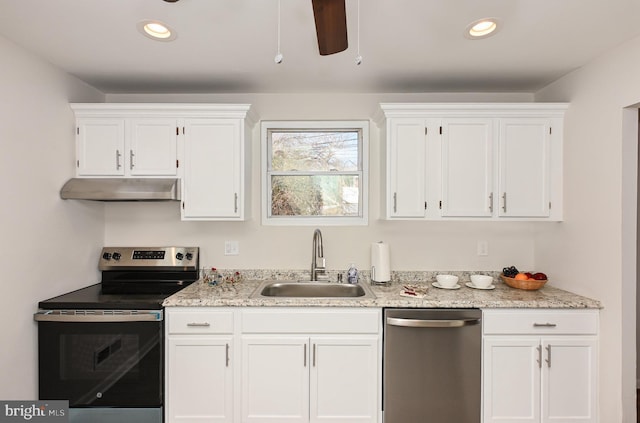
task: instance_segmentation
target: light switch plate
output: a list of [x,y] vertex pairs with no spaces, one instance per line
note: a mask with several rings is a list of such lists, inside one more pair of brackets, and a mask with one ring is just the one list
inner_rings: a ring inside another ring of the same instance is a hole
[[478,241],[477,244],[477,255],[480,256],[488,256],[489,254],[488,246],[488,242],[486,241]]
[[239,255],[239,242],[237,241],[225,241],[225,255]]

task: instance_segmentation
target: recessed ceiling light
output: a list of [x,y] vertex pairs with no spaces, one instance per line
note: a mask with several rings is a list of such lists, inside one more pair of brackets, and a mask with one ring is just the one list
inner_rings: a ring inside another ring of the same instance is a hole
[[159,21],[153,20],[144,20],[137,24],[138,31],[149,38],[159,41],[171,41],[176,39],[177,35],[175,31],[171,30],[169,26]]
[[478,39],[485,38],[491,35],[495,34],[499,27],[499,21],[495,18],[485,18],[473,22],[466,27],[465,36],[470,39]]

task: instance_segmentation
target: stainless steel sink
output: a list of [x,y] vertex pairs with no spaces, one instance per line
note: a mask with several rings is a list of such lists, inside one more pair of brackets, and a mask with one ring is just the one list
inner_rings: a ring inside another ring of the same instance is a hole
[[252,298],[271,297],[321,298],[335,298],[356,299],[375,298],[375,296],[366,286],[359,284],[346,284],[331,282],[301,281],[265,281],[257,288],[251,296]]

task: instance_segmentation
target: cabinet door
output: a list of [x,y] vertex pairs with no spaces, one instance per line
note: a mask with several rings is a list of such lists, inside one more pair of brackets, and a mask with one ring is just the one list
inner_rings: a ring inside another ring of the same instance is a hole
[[176,119],[130,119],[130,140],[127,158],[129,173],[133,176],[177,176],[177,124]]
[[369,336],[356,337],[352,336],[348,338],[342,337],[311,337],[310,409],[310,422],[317,422],[333,421],[338,422],[376,422],[377,417],[377,391],[378,381],[377,354],[378,348],[377,337]]
[[425,217],[426,185],[426,156],[427,152],[426,131],[425,119],[391,119],[389,123],[388,180],[387,217]]
[[233,220],[241,218],[242,194],[241,189],[242,181],[241,126],[243,121],[236,119],[190,119],[185,122],[185,164],[183,182],[183,208],[182,215],[183,219],[203,220],[220,218]]
[[123,176],[125,172],[124,162],[125,146],[125,119],[111,118],[103,118],[90,119],[77,119],[77,176]]
[[542,339],[543,352],[542,379],[542,422],[597,422],[596,407],[597,398],[596,391],[596,353],[597,349],[595,339],[591,337],[571,337]]
[[500,201],[499,216],[512,217],[549,217],[550,199],[549,195],[550,161],[550,124],[548,120],[537,118],[513,118],[500,120],[500,166],[499,189]]
[[483,343],[483,383],[484,423],[498,422],[505,423],[540,422],[540,351],[539,337],[514,337],[486,336]]
[[242,422],[307,422],[309,413],[308,403],[309,395],[309,345],[307,337],[287,336],[278,336],[259,337],[247,336],[243,337],[242,356]]
[[451,217],[492,217],[492,153],[493,123],[492,119],[476,118],[449,118],[442,121],[442,216]]
[[207,336],[205,337],[170,337],[168,341],[167,374],[166,382],[167,386],[166,417],[167,422],[226,422],[231,423],[233,419],[233,379],[231,358],[232,338],[220,336]]

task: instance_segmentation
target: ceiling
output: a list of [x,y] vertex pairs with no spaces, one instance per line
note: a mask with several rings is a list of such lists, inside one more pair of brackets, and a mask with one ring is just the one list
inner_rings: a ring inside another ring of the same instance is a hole
[[[346,51],[328,56],[319,56],[311,0],[281,0],[281,51],[285,60],[276,65],[278,9],[278,0],[184,0],[174,3],[157,0],[0,0],[0,34],[106,93],[233,93],[360,92],[391,93],[418,92],[532,92],[593,59],[619,44],[640,34],[640,0],[360,0],[360,55],[364,58],[361,65],[356,65],[358,38],[358,0],[346,0],[349,47]],[[144,19],[159,19],[177,31],[177,38],[170,42],[155,41],[140,35],[135,24]],[[465,26],[484,17],[498,17],[503,25],[497,35],[479,40],[470,40],[464,37]]]

